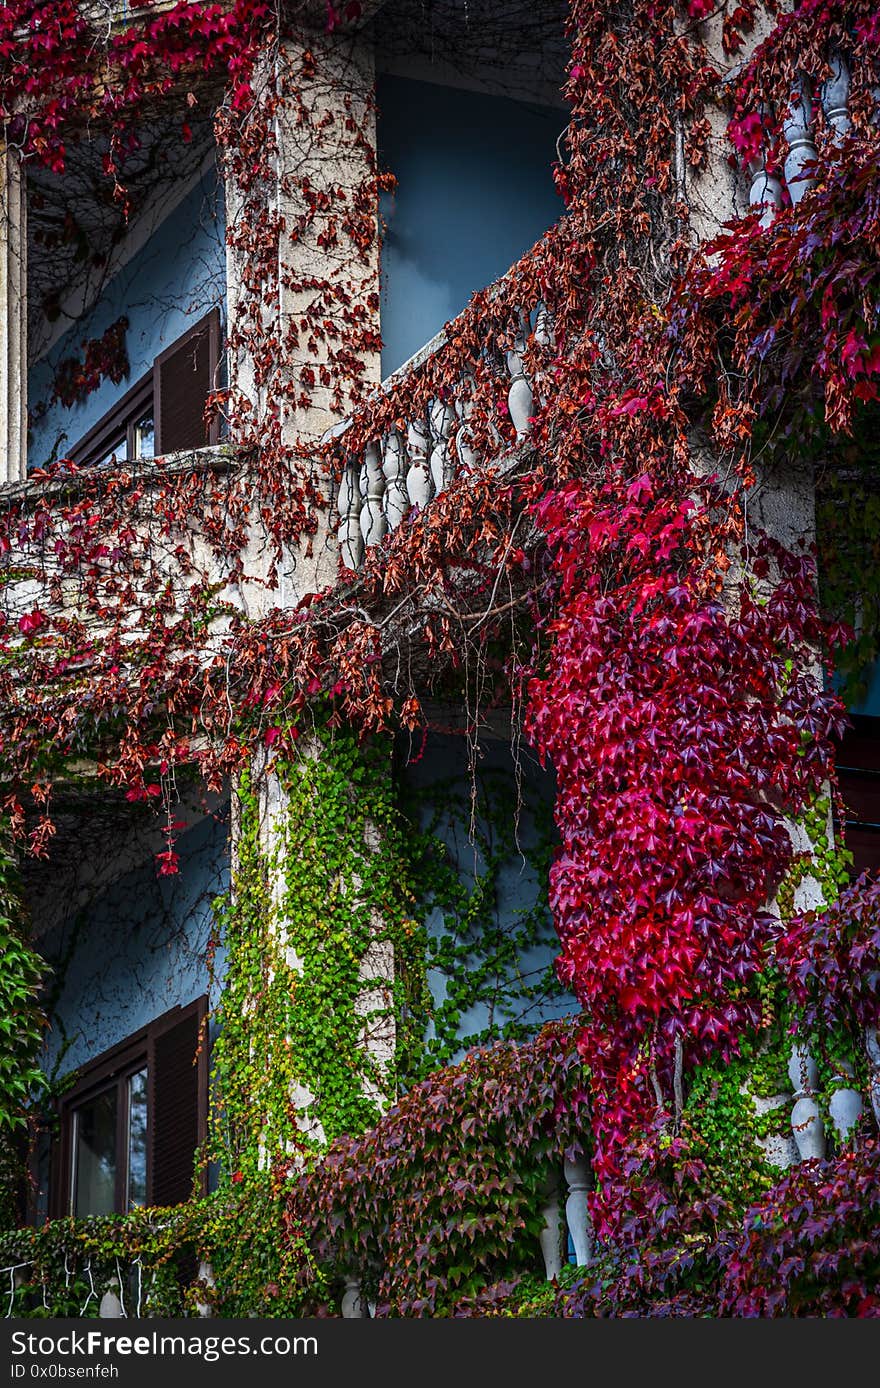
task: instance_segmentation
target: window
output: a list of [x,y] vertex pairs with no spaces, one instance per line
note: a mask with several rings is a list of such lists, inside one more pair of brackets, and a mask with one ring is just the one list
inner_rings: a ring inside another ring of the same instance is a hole
[[204,1140],[207,1114],[207,1064],[201,1035],[207,1000],[203,998],[185,1008],[175,1008],[82,1069],[61,1105],[61,1136],[52,1195],[53,1214],[79,1217],[125,1212],[145,1204],[172,1205],[186,1200],[192,1192],[193,1163],[198,1145]]
[[852,716],[853,727],[845,733],[837,752],[838,781],[845,808],[846,845],[853,854],[854,864],[850,874],[854,877],[867,869],[876,872],[880,867],[880,719],[866,716]]
[[218,442],[220,421],[214,420],[206,428],[204,414],[207,397],[216,388],[220,353],[220,317],[216,308],[157,357],[151,370],[139,380],[68,454],[80,466],[107,466],[117,462],[152,458],[167,453],[198,448]]

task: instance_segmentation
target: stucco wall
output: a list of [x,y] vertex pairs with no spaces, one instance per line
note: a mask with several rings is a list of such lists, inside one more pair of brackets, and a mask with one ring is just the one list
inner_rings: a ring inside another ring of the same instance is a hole
[[[39,466],[76,444],[132,385],[151,368],[155,356],[214,307],[226,304],[225,218],[221,186],[214,171],[209,172],[155,230],[146,243],[110,281],[93,309],[70,329],[29,373],[29,397],[33,424],[28,447],[28,466]],[[67,357],[82,358],[82,343],[99,337],[123,315],[128,317],[127,349],[130,361],[130,377],[118,386],[107,380],[81,404],[67,410],[56,402],[41,418],[37,406],[50,398],[56,364]]]
[[386,229],[382,255],[381,329],[384,343],[382,362],[383,376],[395,369],[464,308],[471,294],[501,276],[564,211],[551,179],[557,139],[566,123],[566,112],[557,107],[529,105],[507,98],[383,74],[377,82],[379,158],[381,166],[397,175],[397,191],[381,200]]
[[[222,818],[206,817],[180,836],[176,845],[181,861],[177,876],[158,877],[153,855],[126,870],[91,902],[39,941],[42,952],[59,970],[61,985],[46,1046],[44,1067],[61,1075],[79,1067],[176,1005],[183,1006],[208,992],[207,949],[212,923],[211,902],[228,884],[227,826]],[[218,975],[222,977],[222,957],[217,960]],[[65,967],[58,965],[71,952]]]

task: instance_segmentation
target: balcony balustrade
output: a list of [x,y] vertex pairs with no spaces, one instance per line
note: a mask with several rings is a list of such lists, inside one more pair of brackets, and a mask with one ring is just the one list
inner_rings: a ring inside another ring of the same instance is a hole
[[[337,500],[338,513],[337,534],[342,560],[349,569],[359,569],[369,551],[448,488],[454,480],[515,453],[529,442],[536,406],[542,402],[542,367],[555,347],[553,317],[546,303],[536,296],[531,303],[514,303],[513,271],[488,290],[490,309],[503,303],[502,327],[463,365],[457,347],[469,309],[384,382],[376,398],[391,397],[398,405],[395,424],[345,456]],[[452,379],[425,396],[422,380],[428,371],[438,380],[450,355]],[[334,439],[345,455],[349,420],[326,436]],[[496,415],[478,432],[474,427],[475,413],[487,413]]]
[[[766,141],[762,156],[751,164],[750,206],[761,209],[761,225],[768,226],[783,203],[785,191],[795,207],[816,183],[821,161],[817,138],[818,115],[821,110],[831,151],[839,148],[851,130],[850,96],[852,84],[850,66],[845,56],[837,50],[829,56],[830,75],[817,85],[805,71],[799,74],[782,121],[784,144],[781,168],[770,160]],[[880,124],[880,86],[873,89],[875,125]],[[761,110],[762,120],[770,113]]]

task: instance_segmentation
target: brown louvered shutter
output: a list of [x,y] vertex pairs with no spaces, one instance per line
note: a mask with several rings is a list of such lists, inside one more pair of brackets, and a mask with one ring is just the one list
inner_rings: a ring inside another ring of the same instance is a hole
[[851,874],[853,878],[867,869],[880,876],[880,718],[855,715],[852,719],[854,726],[846,732],[839,747],[836,760],[839,787],[845,810],[845,847],[853,854],[854,862]]
[[196,1150],[205,1133],[207,1098],[207,1059],[203,1049],[196,1059],[207,999],[203,998],[190,1006],[163,1017],[150,1033],[148,1050],[150,1175],[149,1204],[174,1205],[187,1200],[193,1193],[193,1167]]
[[218,441],[218,421],[214,420],[206,429],[204,415],[207,397],[216,385],[220,338],[220,313],[215,309],[156,358],[154,365],[155,450],[158,456],[177,451],[199,448]]

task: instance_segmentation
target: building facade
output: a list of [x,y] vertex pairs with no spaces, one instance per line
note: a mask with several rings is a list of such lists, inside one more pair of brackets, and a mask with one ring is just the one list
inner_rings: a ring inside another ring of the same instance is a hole
[[[719,281],[736,227],[795,236],[855,153],[865,162],[875,121],[871,38],[858,6],[837,6],[824,34],[809,4],[779,17],[758,6],[597,6],[490,3],[292,5],[277,26],[259,4],[26,6],[27,44],[81,55],[81,91],[62,64],[32,91],[12,64],[2,192],[0,410],[3,492],[5,810],[16,838],[29,945],[43,960],[44,1033],[19,1231],[6,1235],[11,1314],[487,1314],[511,1294],[518,1314],[594,1314],[589,1266],[633,1264],[612,1132],[647,1132],[717,1175],[708,1134],[722,1110],[709,1040],[738,1076],[733,1106],[750,1116],[746,1194],[759,1202],[806,1164],[874,1153],[880,1058],[870,987],[852,1006],[862,1028],[857,1055],[805,996],[796,1041],[776,943],[831,912],[841,883],[877,863],[875,650],[864,546],[840,577],[840,509],[872,493],[870,332],[849,351],[866,386],[839,432],[829,405],[813,449],[787,396],[762,420],[735,373],[774,356],[742,347],[744,290]],[[694,701],[741,700],[738,745],[657,675],[691,656],[589,655],[603,608],[565,607],[588,565],[567,523],[603,558],[603,597],[637,621],[661,592],[682,604],[662,565],[678,565],[717,644]],[[854,722],[844,727],[808,604],[817,590],[865,639],[840,681]],[[706,330],[689,328],[695,273],[717,301],[717,382],[705,374]],[[677,509],[630,515],[673,481],[656,439],[675,428],[667,456],[689,469]],[[655,592],[618,580],[618,545],[653,562]],[[602,511],[602,483],[630,448],[647,460],[621,466],[624,513]],[[717,803],[691,767],[720,738]],[[601,726],[610,761],[588,775],[573,763]],[[591,686],[553,684],[564,640]],[[850,438],[848,501],[826,456]],[[429,1201],[445,1165],[455,1176],[442,1217]],[[406,1245],[437,1274],[403,1271]]]

